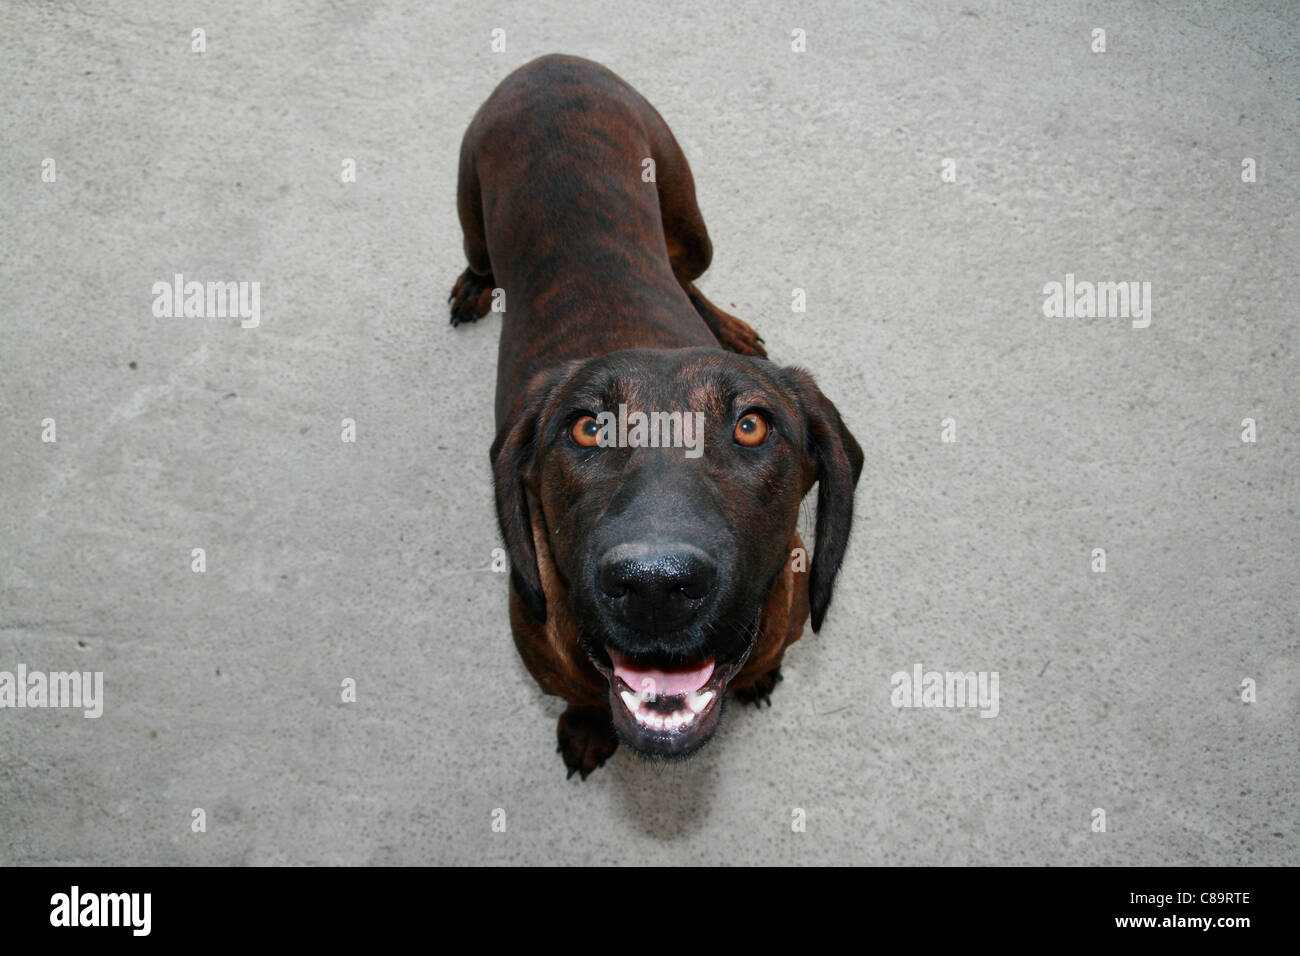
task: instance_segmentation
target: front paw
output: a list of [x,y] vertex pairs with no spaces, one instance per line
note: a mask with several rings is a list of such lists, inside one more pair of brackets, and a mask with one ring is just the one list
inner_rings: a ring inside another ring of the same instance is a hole
[[607,707],[582,707],[570,705],[560,717],[557,730],[558,744],[557,750],[561,753],[570,777],[576,772],[585,780],[590,773],[605,763],[618,747],[618,741],[614,731],[610,713]]
[[783,680],[779,667],[755,678],[752,684],[745,687],[733,687],[732,689],[738,699],[744,703],[751,703],[757,708],[761,708],[764,703],[771,707],[770,696],[776,685]]

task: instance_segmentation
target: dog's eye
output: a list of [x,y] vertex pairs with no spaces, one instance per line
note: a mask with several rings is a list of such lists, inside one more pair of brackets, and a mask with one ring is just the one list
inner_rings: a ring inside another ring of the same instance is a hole
[[586,448],[596,447],[601,429],[595,418],[589,415],[584,415],[575,421],[571,430],[572,439],[580,446]]
[[751,412],[743,416],[737,423],[734,430],[735,440],[740,444],[747,447],[753,447],[763,443],[768,433],[768,427],[766,422],[760,414]]

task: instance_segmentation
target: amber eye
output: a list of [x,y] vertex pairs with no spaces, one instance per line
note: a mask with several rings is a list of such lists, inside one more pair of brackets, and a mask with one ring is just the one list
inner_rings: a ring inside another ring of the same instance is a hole
[[753,447],[762,443],[766,438],[768,431],[767,423],[759,413],[747,413],[737,423],[734,430],[735,440],[742,445],[749,447]]
[[586,448],[596,447],[601,429],[595,418],[589,415],[584,415],[574,422],[571,432],[573,439],[579,446]]

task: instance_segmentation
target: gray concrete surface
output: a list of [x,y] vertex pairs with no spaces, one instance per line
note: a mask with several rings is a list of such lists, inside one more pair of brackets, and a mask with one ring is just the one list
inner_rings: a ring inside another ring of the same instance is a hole
[[[0,708],[0,863],[577,863],[1272,864],[1297,862],[1297,252],[1298,7],[1293,3],[1001,3],[972,0],[886,4],[434,4],[5,3],[0,9],[0,465],[0,669],[102,671],[105,713]],[[759,328],[776,359],[811,368],[868,450],[854,539],[825,630],[795,645],[770,711],[729,710],[720,737],[690,764],[644,765],[624,751],[587,782],[566,781],[553,741],[560,701],[542,696],[517,660],[509,637],[487,468],[497,322],[451,331],[443,302],[463,262],[453,200],[458,141],[473,111],[511,68],[550,50],[592,56],[619,72],[661,109],[691,159],[717,255],[703,289]],[[891,675],[913,667],[999,673],[1000,713],[891,707]],[[1152,323],[1044,317],[1042,288],[1065,277],[1152,283]],[[262,323],[152,315],[154,282],[187,279],[260,282]],[[791,288],[807,289],[807,314],[791,312]],[[791,29],[807,30],[807,52],[791,52]],[[357,442],[340,441],[341,419],[356,419]],[[1092,548],[1106,548],[1106,572],[1090,570]],[[491,52],[491,28],[506,30],[506,52]],[[1257,442],[1241,441],[1242,419],[1257,420]],[[339,181],[344,158],[356,160],[356,183]],[[955,420],[957,442],[940,442],[942,419]],[[206,30],[206,53],[190,51],[193,28]],[[1241,182],[1244,157],[1257,161],[1257,182]],[[357,702],[340,701],[344,678],[356,680]]]

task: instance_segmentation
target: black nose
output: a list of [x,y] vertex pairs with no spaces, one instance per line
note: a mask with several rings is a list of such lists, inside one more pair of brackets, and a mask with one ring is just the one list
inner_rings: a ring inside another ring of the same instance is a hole
[[624,544],[611,549],[601,558],[597,571],[597,585],[609,609],[626,624],[637,629],[658,632],[677,629],[688,623],[706,603],[714,588],[716,569],[713,560],[700,549],[684,544],[666,546],[639,544]]

